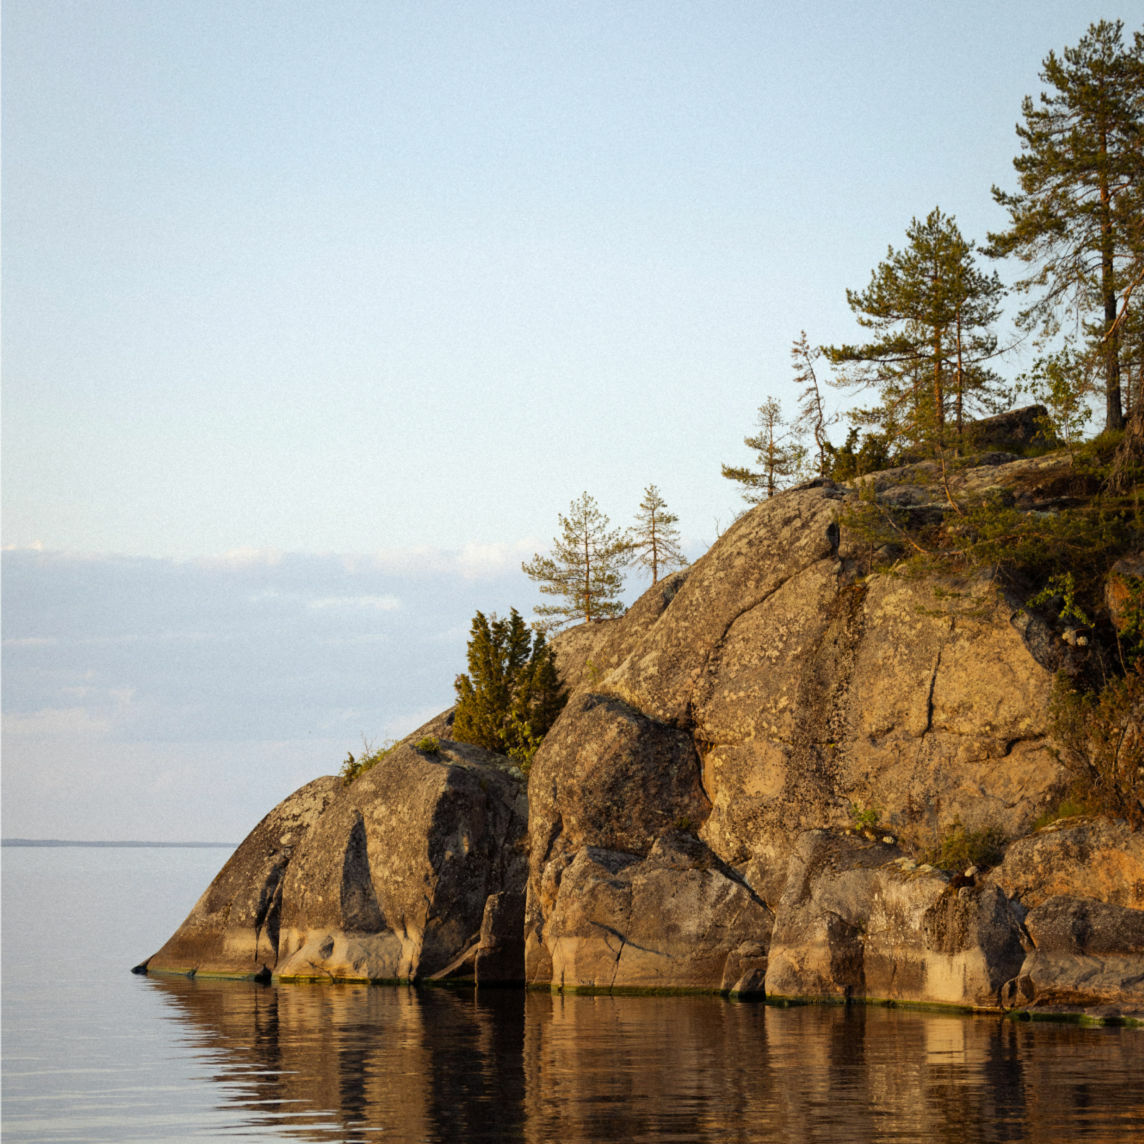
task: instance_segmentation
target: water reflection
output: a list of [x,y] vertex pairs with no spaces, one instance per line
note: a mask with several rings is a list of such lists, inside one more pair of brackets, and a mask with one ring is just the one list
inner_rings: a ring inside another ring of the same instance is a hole
[[571,1144],[602,1140],[726,1142],[923,1141],[927,1143],[1113,1141],[1136,1139],[1144,1124],[1140,1065],[1144,1032],[1027,1024],[896,1010],[825,1008],[776,1009],[703,997],[567,997],[511,991],[462,992],[357,986],[259,986],[245,983],[151,979],[220,1088],[221,1111],[249,1126],[274,1127],[289,1139],[363,1141],[506,1141]]

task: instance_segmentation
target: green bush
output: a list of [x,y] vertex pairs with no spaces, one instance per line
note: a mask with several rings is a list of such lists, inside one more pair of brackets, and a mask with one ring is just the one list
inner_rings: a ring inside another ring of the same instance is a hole
[[506,620],[476,612],[467,649],[469,672],[458,676],[455,682],[457,700],[452,733],[454,739],[475,744],[514,759],[526,774],[542,739],[562,709],[565,700],[556,669],[554,654],[541,631],[531,632],[514,607]]
[[850,803],[849,812],[853,829],[860,832],[878,830],[881,812],[876,806],[864,807],[856,803]]
[[426,736],[415,744],[415,749],[424,754],[431,755],[437,755],[440,751],[440,741],[434,736]]
[[362,774],[371,769],[395,748],[396,742],[391,740],[386,742],[381,748],[375,748],[369,740],[363,738],[362,751],[356,758],[353,753],[348,753],[339,773],[344,786],[349,786]]

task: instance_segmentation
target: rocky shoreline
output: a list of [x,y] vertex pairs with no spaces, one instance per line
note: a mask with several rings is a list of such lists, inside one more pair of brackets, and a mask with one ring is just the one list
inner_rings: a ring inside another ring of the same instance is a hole
[[[177,932],[139,971],[283,980],[457,982],[584,991],[701,991],[777,1001],[896,1003],[1119,1022],[1144,1020],[1144,834],[1115,819],[1072,816],[1035,829],[1061,801],[1067,781],[1049,730],[1053,672],[1082,661],[1087,649],[1001,592],[987,576],[906,578],[870,570],[862,538],[847,527],[844,510],[859,493],[818,480],[747,512],[695,565],[653,586],[624,617],[571,630],[553,641],[570,699],[533,762],[528,780],[505,758],[451,739],[448,712],[415,733],[349,786],[320,777],[276,806],[240,846]],[[1048,511],[1070,480],[1067,455],[1025,460],[994,453],[945,484],[944,495],[1000,487],[1035,511]],[[924,858],[957,832],[997,835],[1004,851],[990,868],[943,869]],[[933,511],[933,491],[914,468],[875,477],[876,495],[915,511]]]

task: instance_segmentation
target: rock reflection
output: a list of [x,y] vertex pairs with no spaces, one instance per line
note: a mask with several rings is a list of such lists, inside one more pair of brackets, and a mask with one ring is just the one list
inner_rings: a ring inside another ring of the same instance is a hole
[[932,1144],[1019,1140],[1042,1144],[1075,1139],[1118,1144],[1140,1128],[1144,1107],[1139,1089],[1140,1031],[1041,1025],[897,1010],[828,1008],[775,1009],[705,997],[576,997],[512,991],[480,992],[356,986],[260,986],[246,983],[151,978],[182,1022],[195,1051],[220,1086],[220,1108],[244,1126],[271,1126],[287,1139],[309,1140],[478,1141],[578,1144],[598,1140],[686,1141],[922,1141]]

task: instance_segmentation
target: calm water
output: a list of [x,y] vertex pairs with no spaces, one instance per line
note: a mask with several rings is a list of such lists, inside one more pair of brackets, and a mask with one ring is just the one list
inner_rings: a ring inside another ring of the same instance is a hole
[[884,1009],[770,1008],[706,998],[562,998],[540,993],[423,991],[382,987],[277,987],[134,977],[127,970],[166,940],[227,856],[222,850],[26,849],[3,850],[3,1137],[5,1141],[398,1141],[657,1142],[913,1142],[963,1144],[988,1141],[1144,1141],[1144,1031],[1025,1024]]

